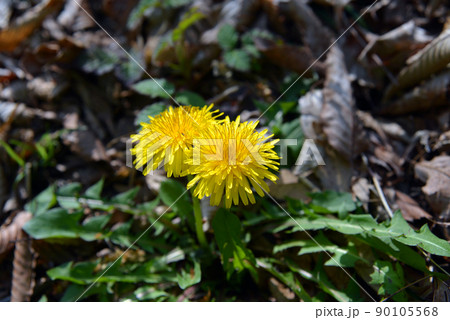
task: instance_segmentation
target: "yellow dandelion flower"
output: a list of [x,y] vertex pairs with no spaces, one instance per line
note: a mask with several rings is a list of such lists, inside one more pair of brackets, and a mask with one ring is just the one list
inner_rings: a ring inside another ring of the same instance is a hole
[[185,163],[187,151],[192,148],[193,139],[203,130],[217,121],[216,118],[221,114],[214,114],[219,111],[211,111],[213,105],[201,108],[197,107],[185,106],[174,108],[171,107],[153,118],[149,116],[150,123],[141,123],[142,127],[141,131],[137,134],[131,136],[133,142],[139,141],[131,150],[131,154],[136,156],[134,163],[137,169],[144,167],[143,175],[146,175],[160,166],[164,161],[164,167],[169,177],[173,175],[176,177],[183,175],[188,168],[187,164]]
[[272,181],[277,181],[277,176],[270,172],[269,169],[278,170],[278,161],[279,157],[273,149],[278,140],[266,142],[271,136],[266,137],[267,129],[260,132],[255,131],[258,122],[248,122],[240,123],[239,117],[232,123],[228,117],[221,124],[209,127],[202,134],[201,139],[195,139],[193,148],[190,152],[187,162],[190,166],[189,173],[195,177],[188,183],[188,190],[197,183],[193,195],[201,199],[206,196],[211,196],[210,205],[219,206],[224,196],[226,208],[231,207],[232,201],[236,206],[240,199],[245,205],[256,202],[251,185],[260,196],[264,196],[264,191],[269,192],[269,187],[263,179],[267,178]]

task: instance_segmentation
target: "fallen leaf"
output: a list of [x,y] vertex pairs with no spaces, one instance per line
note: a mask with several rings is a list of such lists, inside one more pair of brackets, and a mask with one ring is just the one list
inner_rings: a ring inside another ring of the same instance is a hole
[[311,49],[313,56],[318,57],[327,49],[332,42],[332,34],[317,17],[312,9],[302,0],[293,0],[288,2],[286,15],[289,15],[294,22],[296,28],[301,33],[303,42]]
[[345,158],[350,160],[365,149],[363,131],[356,118],[354,107],[354,102],[350,79],[345,65],[343,52],[335,45],[329,52],[327,56],[326,65],[327,71],[325,85],[323,91],[324,104],[320,115],[320,119],[329,144]]
[[18,18],[9,26],[6,29],[0,30],[0,51],[12,51],[36,29],[39,27],[47,15],[58,10],[64,2],[63,0],[44,0],[23,15]]
[[397,78],[397,82],[390,86],[387,90],[383,101],[388,101],[394,94],[403,89],[410,87],[419,83],[423,80],[427,79],[436,73],[445,70],[450,61],[450,29],[444,31],[435,39],[415,55],[408,59],[408,65],[402,69]]
[[430,205],[437,214],[450,211],[450,156],[442,155],[434,158],[430,161],[422,161],[416,164],[414,168],[416,177],[421,181],[426,183],[422,189]]
[[426,111],[434,107],[441,107],[448,106],[449,102],[448,94],[450,89],[450,70],[446,70],[434,76],[429,80],[402,95],[401,97],[391,103],[386,105],[386,107],[380,110],[380,114],[387,115],[401,115],[415,112]]
[[281,200],[285,200],[287,197],[300,200],[305,201],[309,200],[307,193],[312,191],[304,184],[299,182],[297,176],[287,169],[281,169],[279,179],[276,184],[274,183],[269,183],[270,194],[275,198]]
[[62,135],[63,141],[66,145],[70,146],[71,151],[79,155],[88,161],[96,161],[107,160],[106,152],[104,147],[100,140],[96,138],[94,134],[90,131],[74,131]]
[[[308,77],[312,75],[312,69],[307,70],[312,64],[314,60],[311,51],[306,47],[302,47],[283,44],[277,44],[269,39],[255,38],[255,44],[259,51],[263,53],[266,58],[276,65],[293,71],[299,74],[301,74],[308,70],[304,75],[304,76]],[[317,68],[318,64],[314,64],[315,68]]]
[[376,54],[389,68],[395,67],[397,68],[397,62],[404,63],[405,59],[417,50],[422,48],[433,39],[429,35],[428,37],[425,30],[417,26],[415,22],[412,20],[380,36],[368,34],[369,42],[359,56],[358,60],[368,59],[372,54]]
[[406,194],[397,190],[395,192],[395,198],[396,196],[395,202],[399,209],[400,209],[405,220],[412,222],[412,221],[422,219],[422,218],[431,219],[431,215],[421,208],[417,202]]

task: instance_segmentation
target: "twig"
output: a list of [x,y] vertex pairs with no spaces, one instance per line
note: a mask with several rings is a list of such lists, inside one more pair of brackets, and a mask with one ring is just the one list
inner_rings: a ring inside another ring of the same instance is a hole
[[427,254],[422,248],[418,247],[419,251],[421,251],[422,254],[427,258],[439,269],[448,276],[450,277],[450,274],[438,264],[431,258],[431,255]]
[[372,175],[372,179],[374,183],[376,189],[383,205],[388,214],[391,219],[393,218],[393,213],[388,204],[384,194],[379,183],[377,177],[376,179],[375,175]]
[[417,283],[426,279],[432,276],[433,275],[428,275],[415,281],[398,290],[397,291],[386,298],[380,301],[381,302],[385,302],[389,299],[396,295],[402,291],[412,286]]
[[391,219],[393,218],[393,213],[391,209],[388,204],[384,194],[382,190],[378,180],[375,175],[370,168],[368,164],[368,159],[363,153],[362,158],[363,162],[367,168],[371,176],[378,194],[383,205],[388,214]]

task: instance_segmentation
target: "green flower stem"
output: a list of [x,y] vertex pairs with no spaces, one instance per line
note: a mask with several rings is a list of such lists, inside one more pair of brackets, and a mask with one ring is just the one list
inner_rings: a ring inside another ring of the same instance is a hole
[[[206,247],[208,246],[203,228],[203,218],[201,210],[200,201],[194,194],[194,188],[191,189],[191,193],[193,204],[194,215],[195,221],[195,227],[198,240],[201,246]],[[193,176],[188,176],[188,181],[192,180]]]
[[208,246],[203,228],[203,219],[200,204],[200,200],[192,194],[195,223],[195,227],[198,240],[201,246],[206,247]]

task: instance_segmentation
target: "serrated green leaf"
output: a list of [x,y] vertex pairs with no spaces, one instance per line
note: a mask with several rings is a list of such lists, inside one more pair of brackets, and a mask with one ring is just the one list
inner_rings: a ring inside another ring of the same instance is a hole
[[161,290],[154,289],[156,288],[152,286],[145,286],[135,290],[133,294],[137,302],[138,301],[163,301],[158,298],[167,297],[170,295],[166,292]]
[[32,213],[36,216],[38,216],[43,213],[47,212],[47,210],[54,206],[57,202],[55,191],[55,187],[53,186],[49,186],[32,200],[32,201],[25,205],[25,209],[28,211]]
[[291,270],[307,280],[317,283],[322,290],[334,298],[338,301],[344,302],[357,301],[358,297],[351,296],[345,291],[338,290],[328,278],[319,260],[315,268],[311,271],[306,270],[302,268],[290,261],[287,261],[287,264],[290,269]]
[[203,13],[199,12],[197,8],[193,7],[190,11],[185,14],[182,19],[178,25],[173,31],[172,36],[172,40],[175,42],[181,39],[185,31],[192,25],[205,17]]
[[239,71],[245,72],[250,70],[250,57],[246,51],[240,49],[236,49],[234,50],[225,52],[224,57],[225,62],[230,68],[235,69]]
[[136,7],[132,10],[130,14],[127,22],[127,26],[129,29],[133,29],[139,21],[144,16],[145,12],[153,6],[159,1],[157,0],[140,0],[140,1]]
[[106,293],[107,287],[103,285],[104,286],[94,286],[89,290],[85,293],[86,287],[79,284],[74,284],[74,283],[70,285],[69,285],[60,301],[61,302],[74,302],[80,297],[82,298],[80,299],[85,299],[93,295],[100,294],[101,294],[105,295]]
[[76,210],[81,209],[81,205],[77,197],[71,197],[57,196],[57,201],[60,206],[65,209],[69,209],[73,210],[74,209]]
[[337,245],[328,240],[325,235],[321,232],[312,240],[307,240],[305,244],[302,247],[298,254],[301,255],[326,251],[334,255],[324,264],[327,266],[350,267],[355,267],[356,261],[362,261],[368,264],[370,263],[359,256],[357,251],[353,243],[349,242],[348,246],[342,247]]
[[[387,261],[381,261],[377,260],[374,264],[374,271],[371,275],[371,284],[380,285],[378,292],[381,296],[385,296],[393,294],[405,286],[404,274],[401,265],[397,262],[395,270],[391,262]],[[397,301],[406,301],[406,296],[405,292],[401,292],[392,297]]]
[[[166,104],[158,102],[147,106],[142,109],[138,114],[136,117],[135,121],[135,125],[139,125],[142,123],[149,123],[149,117],[154,117],[159,114],[163,112],[166,108]],[[178,101],[179,101],[177,97],[176,99]]]
[[381,239],[368,234],[362,234],[357,236],[358,239],[367,244],[371,247],[379,251],[389,255],[402,262],[414,268],[423,272],[428,272],[428,270],[425,261],[422,256],[410,247],[403,244],[399,242],[394,239],[386,238]]
[[218,33],[217,38],[219,44],[223,50],[228,51],[232,50],[236,45],[239,37],[238,34],[233,26],[228,24],[225,24],[220,28]]
[[88,219],[87,219],[83,222],[82,231],[80,234],[80,236],[83,240],[87,241],[91,241],[99,239],[103,237],[102,230],[106,225],[109,221],[111,217],[111,215],[102,215],[98,216],[95,216]]
[[[251,44],[252,45],[244,45],[242,49],[248,53],[248,54],[254,58],[259,58],[261,55],[259,51],[255,45]],[[297,103],[294,104],[297,105]]]
[[70,197],[74,197],[78,196],[80,191],[81,191],[82,185],[78,182],[73,182],[75,183],[70,183],[59,188],[58,189],[56,193],[60,196]]
[[137,205],[136,207],[139,212],[139,214],[147,214],[147,215],[153,212],[153,209],[158,205],[160,201],[159,197],[158,197],[151,201],[142,203]]
[[364,259],[359,255],[357,250],[354,244],[350,242],[346,247],[342,247],[336,246],[332,248],[328,249],[328,251],[333,253],[333,256],[324,264],[327,266],[334,266],[342,268],[343,267],[354,267],[357,261],[362,261],[368,264],[369,262]]
[[123,223],[116,228],[109,234],[108,238],[114,243],[121,246],[130,247],[135,239],[130,233],[130,229],[133,222],[133,220],[130,220],[124,223]]
[[352,198],[351,193],[344,193],[333,191],[324,191],[326,192],[314,193],[310,194],[312,201],[314,211],[318,212],[329,213],[345,213],[350,212],[356,210],[356,205]]
[[123,282],[136,283],[141,281],[148,283],[160,283],[166,281],[176,281],[176,274],[166,266],[167,271],[163,271],[158,274],[153,272],[149,272],[151,265],[148,263],[140,265],[133,269],[129,270],[121,268],[120,260],[113,264],[104,275],[100,277],[101,271],[97,273],[94,272],[100,261],[94,261],[82,262],[74,265],[73,261],[54,268],[47,271],[48,276],[53,280],[64,280],[79,284],[89,284],[95,281],[99,283],[112,282]]
[[84,71],[90,73],[94,73],[100,75],[107,73],[113,70],[115,66],[119,63],[119,57],[112,52],[101,48],[93,48],[88,50],[80,56],[81,66]]
[[101,194],[103,189],[104,183],[104,179],[102,178],[96,183],[90,187],[85,191],[85,197],[92,199],[99,200],[101,199]]
[[391,239],[400,242],[409,246],[418,246],[430,253],[443,256],[450,256],[450,244],[446,241],[435,236],[426,225],[421,228],[419,232],[414,231],[406,222],[399,211],[396,211],[389,227],[382,223],[378,224],[371,215],[350,215],[346,218],[342,220],[320,216],[303,218],[298,218],[293,221],[289,221],[281,225],[273,231],[276,232],[291,227],[293,231],[318,230],[328,228],[345,234],[354,235],[360,235],[362,234],[374,236],[382,240]]
[[121,204],[127,204],[131,205],[135,203],[134,202],[133,200],[136,196],[140,189],[140,187],[136,187],[129,190],[119,194],[111,198],[111,202]]
[[202,107],[206,105],[206,101],[199,95],[197,93],[190,91],[186,90],[179,93],[175,96],[175,98],[180,104],[188,106],[195,106]]
[[273,275],[275,277],[281,281],[287,286],[301,299],[306,302],[312,301],[312,299],[306,291],[301,284],[301,282],[297,280],[292,272],[283,273],[278,270],[271,261],[271,259],[267,259],[261,258],[263,259],[257,259],[258,266],[263,268]]
[[149,79],[143,80],[133,85],[133,89],[140,93],[140,94],[147,95],[153,98],[169,98],[173,94],[175,90],[175,86],[171,83],[165,79],[161,78],[155,79]]
[[121,62],[115,70],[115,74],[122,82],[128,86],[134,83],[140,79],[144,73],[140,65],[145,65],[144,54],[136,48],[132,48],[130,52],[131,57],[127,56],[128,59],[122,63]]
[[216,241],[222,256],[222,263],[229,278],[234,271],[239,272],[247,268],[252,274],[256,275],[256,270],[254,266],[256,262],[252,252],[244,246],[241,240],[241,225],[239,219],[233,214],[224,209],[219,209],[212,221],[212,224],[214,231]]
[[309,243],[309,240],[296,240],[294,241],[286,242],[282,244],[278,245],[275,245],[273,249],[273,253],[275,254],[282,251],[292,248],[297,247],[302,247]]
[[[448,257],[450,256],[450,245],[445,239],[441,239],[434,235],[426,224],[421,227],[421,228],[417,234],[417,239],[419,247],[423,248],[426,251],[433,254]],[[399,237],[398,241],[401,242]],[[403,239],[405,238],[400,238]]]
[[34,217],[24,225],[24,230],[35,239],[62,238],[77,238],[82,231],[82,229],[78,222],[84,214],[81,211],[70,214],[67,210],[60,208],[55,208]]
[[82,188],[81,184],[77,182],[73,183],[71,183],[61,187],[56,191],[58,204],[63,208],[68,209],[78,209],[82,208],[77,198]]
[[254,28],[243,34],[241,39],[243,44],[246,45],[254,45],[254,40],[255,38],[259,38],[271,40],[275,40],[275,39],[274,35],[267,31],[268,30],[262,29]]
[[200,282],[201,280],[201,270],[200,263],[196,262],[194,264],[194,268],[189,271],[191,272],[186,272],[185,270],[181,270],[181,271],[182,272],[177,274],[177,281],[180,288],[184,290],[185,289],[191,286]]

